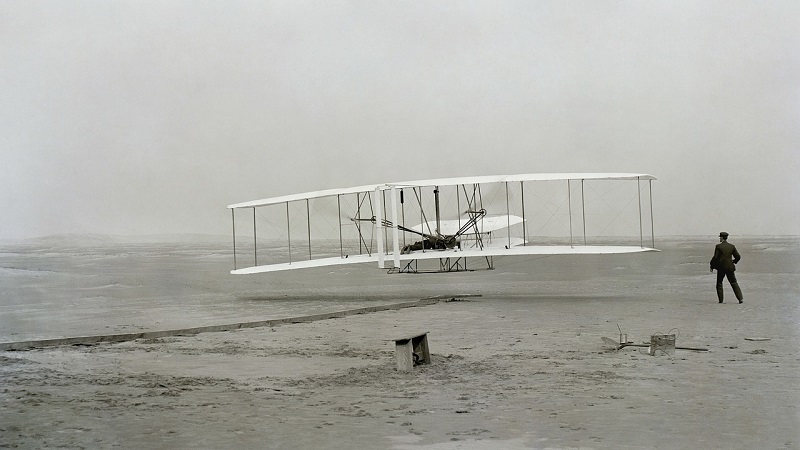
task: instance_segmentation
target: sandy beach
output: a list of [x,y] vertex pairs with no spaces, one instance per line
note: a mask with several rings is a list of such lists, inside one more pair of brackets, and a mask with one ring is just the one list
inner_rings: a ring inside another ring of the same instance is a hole
[[[232,277],[224,243],[147,244],[6,243],[1,249],[2,277],[2,342],[90,335],[137,330],[162,330],[330,312],[441,296],[445,299],[430,305],[269,327],[85,346],[63,346],[0,353],[0,446],[26,448],[385,448],[389,449],[702,448],[800,448],[800,239],[783,237],[731,239],[744,256],[737,272],[746,300],[739,306],[726,284],[726,302],[718,305],[708,264],[716,240],[677,238],[656,242],[662,253],[571,258],[558,257],[497,260],[496,270],[442,275],[387,274],[371,267],[300,271],[261,276]],[[396,371],[392,338],[427,330],[433,362],[406,373]],[[649,342],[652,334],[678,334],[676,345],[708,349],[650,356],[643,347],[610,348],[601,338],[619,339],[618,327],[635,343]]]

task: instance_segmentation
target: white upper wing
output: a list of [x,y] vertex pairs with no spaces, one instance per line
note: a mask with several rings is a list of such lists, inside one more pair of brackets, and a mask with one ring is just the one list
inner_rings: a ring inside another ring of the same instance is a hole
[[656,180],[654,176],[648,174],[626,173],[541,173],[536,174],[501,175],[489,176],[460,177],[410,181],[404,182],[364,185],[350,188],[330,189],[282,196],[233,204],[229,205],[228,209],[243,208],[250,208],[307,199],[374,191],[376,189],[386,190],[392,187],[437,186],[443,186],[465,184],[536,181],[581,180]]

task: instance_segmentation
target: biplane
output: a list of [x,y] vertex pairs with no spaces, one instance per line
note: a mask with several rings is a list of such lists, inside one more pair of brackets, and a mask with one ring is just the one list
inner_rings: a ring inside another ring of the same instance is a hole
[[494,268],[494,257],[534,255],[572,255],[617,254],[656,251],[653,228],[652,175],[628,173],[546,173],[509,175],[461,177],[375,184],[286,195],[230,205],[233,234],[234,274],[249,274],[370,262],[391,273],[452,272]]

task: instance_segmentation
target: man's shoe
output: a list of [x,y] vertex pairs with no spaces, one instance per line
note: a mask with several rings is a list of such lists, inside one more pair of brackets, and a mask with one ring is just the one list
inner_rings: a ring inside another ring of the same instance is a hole
[[743,302],[743,300],[739,300],[739,304],[742,304]]
[[723,303],[722,299],[721,301],[720,299],[719,303]]

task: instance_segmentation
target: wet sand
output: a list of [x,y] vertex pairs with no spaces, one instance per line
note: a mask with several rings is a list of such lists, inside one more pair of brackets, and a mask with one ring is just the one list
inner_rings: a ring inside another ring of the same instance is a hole
[[[396,449],[551,448],[800,448],[800,247],[796,238],[733,239],[743,256],[738,273],[746,303],[738,305],[727,285],[728,302],[718,305],[708,265],[714,242],[684,239],[660,242],[663,253],[579,258],[560,257],[498,260],[494,271],[441,275],[390,275],[365,267],[336,271],[296,271],[278,275],[239,278],[216,274],[226,262],[224,257],[175,252],[155,263],[146,247],[131,276],[130,263],[114,265],[104,252],[93,253],[99,266],[76,269],[6,247],[1,262],[17,271],[13,282],[3,281],[3,341],[95,333],[106,320],[112,328],[160,329],[183,323],[218,323],[314,313],[442,295],[481,295],[425,306],[270,327],[88,346],[70,346],[0,354],[0,446],[92,448],[392,448]],[[395,369],[393,338],[418,330],[428,331],[433,362],[403,374]],[[600,337],[618,338],[618,326],[635,342],[648,341],[652,333],[678,333],[677,346],[709,348],[707,352],[676,350],[674,355],[649,356],[643,348],[610,349]],[[66,301],[85,313],[85,323],[59,315],[58,308],[34,305]],[[38,269],[52,270],[60,292],[50,280],[36,280],[18,272]],[[165,287],[164,264],[171,266],[183,288]],[[56,249],[63,261],[87,262],[71,253]],[[100,300],[84,296],[94,284],[100,284]],[[133,288],[116,295],[111,280]],[[27,307],[27,323],[11,312]],[[106,276],[92,271],[105,266]],[[142,313],[149,306],[157,315]]]

